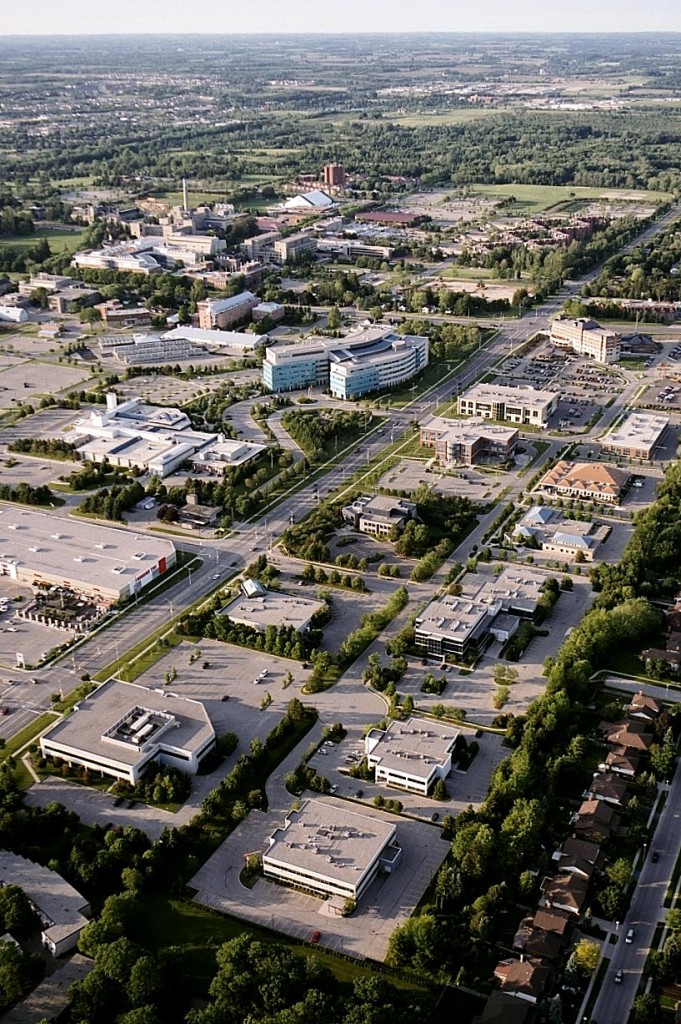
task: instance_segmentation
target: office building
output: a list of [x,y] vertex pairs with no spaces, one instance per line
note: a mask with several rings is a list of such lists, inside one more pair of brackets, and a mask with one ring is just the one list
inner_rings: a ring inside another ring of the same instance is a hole
[[308,631],[315,615],[327,607],[325,602],[310,600],[297,595],[293,596],[282,592],[266,590],[264,594],[257,594],[251,597],[243,593],[221,610],[221,614],[227,616],[232,622],[248,626],[263,634],[269,626],[289,626],[302,634]]
[[489,577],[481,583],[474,573],[463,579],[462,594],[456,596],[444,594],[435,597],[415,619],[415,643],[427,653],[441,658],[451,654],[460,659],[479,646],[486,637],[491,635],[501,642],[508,640],[518,628],[521,619],[531,620],[535,617],[541,598],[545,575],[523,568],[508,567],[496,578]]
[[246,291],[232,297],[221,299],[207,300],[197,303],[197,307],[200,329],[204,330],[225,329],[238,322],[250,319],[251,310],[260,302],[257,296],[248,291]]
[[75,948],[80,934],[89,922],[91,911],[90,902],[56,872],[11,851],[0,850],[0,887],[14,885],[22,889],[40,918],[41,926],[41,940],[43,947],[47,948],[53,957],[59,957]]
[[417,505],[404,499],[393,498],[389,496],[377,495],[372,497],[365,496],[359,497],[342,509],[342,518],[360,532],[389,538],[394,530],[401,532],[408,521],[416,515]]
[[432,790],[437,781],[446,779],[451,769],[453,752],[460,732],[440,724],[410,717],[404,722],[393,721],[384,729],[372,729],[365,738],[365,752],[368,768],[374,770],[376,783],[383,783],[427,796]]
[[611,533],[611,526],[565,519],[560,511],[544,506],[533,506],[515,526],[512,535],[514,542],[528,543],[545,552],[580,561],[593,561],[597,554],[601,545]]
[[517,446],[519,434],[517,429],[494,424],[482,419],[470,419],[464,420],[433,416],[420,426],[420,439],[422,447],[433,448],[437,459],[443,466],[470,466],[483,463],[501,463],[511,459]]
[[559,397],[557,393],[535,389],[530,386],[521,386],[515,387],[493,383],[483,384],[476,385],[458,399],[458,411],[462,414],[500,421],[508,421],[523,426],[528,425],[544,428],[548,426],[549,419],[558,407]]
[[419,336],[400,336],[389,327],[372,327],[338,339],[305,340],[301,343],[267,348],[263,365],[263,380],[268,389],[275,392],[288,391],[318,386],[327,388],[336,398],[349,399],[394,387],[411,379],[425,368],[428,362],[428,338]]
[[316,250],[318,255],[339,256],[346,259],[354,259],[361,257],[372,259],[389,260],[394,256],[394,246],[364,242],[360,239],[335,236],[326,236],[317,240]]
[[579,356],[603,364],[616,363],[621,357],[621,336],[617,333],[602,327],[596,322],[588,318],[570,319],[560,318],[552,321],[550,329],[550,341],[558,347],[570,350]]
[[271,262],[282,264],[294,262],[307,254],[314,254],[317,249],[317,238],[310,233],[300,232],[273,241],[272,247]]
[[117,300],[112,300],[108,302],[95,305],[100,314],[104,328],[126,328],[138,326],[148,326],[151,322],[151,312],[144,307],[127,307]]
[[0,576],[41,587],[57,586],[66,588],[108,604],[137,593],[176,564],[176,552],[172,541],[148,534],[141,536],[129,530],[97,525],[82,519],[76,521],[5,504],[0,509]]
[[397,826],[385,819],[355,812],[318,799],[307,799],[299,809],[289,811],[282,827],[276,829],[269,839],[269,846],[262,859],[264,877],[327,896],[359,900],[380,872],[390,875],[400,862],[402,851],[397,839]]
[[633,412],[618,426],[605,435],[601,446],[603,452],[621,456],[626,458],[644,460],[648,461],[652,460],[670,424],[670,419],[663,416]]
[[598,463],[587,462],[577,463],[561,460],[547,472],[540,482],[539,487],[548,493],[602,504],[617,505],[632,475],[626,470]]
[[60,759],[71,765],[79,765],[107,776],[135,785],[152,762],[169,765],[189,774],[196,774],[203,759],[215,747],[215,732],[203,704],[171,693],[110,679],[77,705],[73,713],[41,735],[40,746],[42,756]]

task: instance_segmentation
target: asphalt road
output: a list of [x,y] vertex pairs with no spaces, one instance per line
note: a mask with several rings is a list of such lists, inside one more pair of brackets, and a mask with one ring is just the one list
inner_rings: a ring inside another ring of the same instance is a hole
[[[592,1020],[602,1024],[626,1024],[634,999],[637,994],[644,966],[658,923],[664,920],[666,912],[664,901],[681,844],[681,771],[677,770],[637,882],[634,896],[627,917],[620,923],[617,944],[611,947],[612,956],[599,993],[592,1011]],[[634,938],[631,944],[624,942],[629,928],[634,928]],[[620,984],[615,983],[615,975],[621,969],[624,978]],[[659,852],[659,861],[653,864],[652,855],[654,851]]]

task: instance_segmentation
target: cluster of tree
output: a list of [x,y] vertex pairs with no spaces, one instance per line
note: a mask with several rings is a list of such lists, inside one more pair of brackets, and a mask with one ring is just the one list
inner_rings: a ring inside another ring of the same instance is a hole
[[594,296],[601,298],[651,299],[663,302],[677,302],[681,300],[681,284],[677,270],[681,257],[681,236],[677,221],[651,242],[634,247],[631,251],[610,256],[596,279],[583,286],[580,293],[583,298]]
[[9,451],[25,454],[43,456],[49,459],[62,460],[71,460],[76,459],[75,452],[75,445],[66,441],[59,439],[33,438],[19,438],[7,445]]
[[0,1010],[4,1011],[17,1002],[30,992],[41,979],[44,971],[44,962],[39,955],[25,953],[12,942],[0,939]]
[[368,413],[356,411],[328,410],[307,411],[297,410],[289,410],[283,414],[281,422],[283,427],[303,450],[311,463],[319,463],[330,457],[334,452],[342,449],[356,439],[364,435],[373,423],[373,417]]
[[394,655],[389,666],[383,665],[378,654],[374,652],[369,655],[367,666],[363,673],[362,680],[381,692],[385,692],[391,696],[395,694],[396,684],[404,674],[408,666],[407,661],[402,654]]
[[43,506],[50,505],[54,500],[54,496],[47,485],[33,486],[24,482],[21,482],[16,485],[4,484],[0,484],[0,500],[10,502],[15,502],[28,505],[37,506]]
[[395,530],[390,539],[394,540],[396,553],[408,557],[421,558],[434,552],[441,562],[464,538],[476,524],[479,507],[469,499],[456,495],[449,496],[438,493],[429,484],[422,484],[413,492],[412,499],[416,504],[418,520],[413,519],[408,522],[402,532]]
[[132,788],[124,782],[118,782],[114,788],[117,793],[134,796],[154,804],[173,803],[183,803],[189,795],[191,787],[191,779],[189,775],[172,766],[164,766],[153,763],[151,768],[139,782]]
[[238,384],[233,381],[221,382],[217,388],[195,398],[191,402],[184,406],[184,410],[190,417],[194,429],[225,432],[225,428],[229,426],[225,421],[225,413],[235,403],[252,397],[256,394],[263,394],[265,389],[262,381],[249,381],[243,384]]
[[321,635],[320,630],[330,617],[330,611],[327,605],[313,617],[310,630],[305,635],[288,625],[268,625],[263,632],[245,624],[233,622],[227,615],[220,613],[217,599],[201,610],[185,616],[177,623],[176,630],[183,635],[204,637],[255,649],[301,661],[307,659],[319,643]]
[[67,476],[59,477],[75,491],[92,490],[105,484],[129,484],[129,476],[126,470],[113,466],[106,460],[100,463],[85,462],[79,470]]
[[245,934],[223,945],[217,952],[218,971],[210,986],[210,1003],[206,1008],[190,1011],[187,1024],[237,1024],[248,1021],[252,1024],[310,1024],[322,1021],[335,1024],[410,1024],[415,1019],[427,1019],[432,1009],[429,994],[396,988],[378,977],[360,977],[353,981],[350,992],[342,990],[334,975],[313,956],[302,957],[286,946],[263,943]]
[[32,269],[45,265],[52,255],[48,240],[44,238],[29,246],[0,245],[0,272],[24,273]]
[[652,598],[677,592],[681,576],[681,465],[675,463],[666,470],[664,478],[658,489],[658,500],[638,514],[634,532],[619,562],[614,564],[604,564],[594,567],[590,574],[594,589],[598,591],[596,603],[599,608],[611,608],[617,603],[639,595]]
[[343,641],[338,649],[337,658],[338,664],[343,667],[350,665],[376,638],[408,603],[409,596],[406,587],[400,586],[390,597],[384,606],[375,611],[366,613],[360,621],[360,626],[348,635]]
[[303,522],[291,526],[285,530],[282,536],[282,545],[287,554],[311,561],[330,562],[330,553],[327,541],[341,523],[341,507],[339,503],[325,502],[312,511]]
[[307,582],[341,587],[363,593],[367,593],[368,589],[362,576],[353,576],[349,574],[345,574],[341,575],[337,570],[333,569],[328,572],[321,567],[316,567],[309,562],[301,574],[301,578]]
[[123,521],[125,512],[131,509],[144,498],[145,494],[144,486],[135,481],[128,484],[102,488],[85,498],[79,507],[81,513],[116,521]]
[[23,890],[18,885],[6,884],[0,890],[0,928],[3,934],[10,932],[16,938],[25,938],[38,926],[39,921],[30,901]]

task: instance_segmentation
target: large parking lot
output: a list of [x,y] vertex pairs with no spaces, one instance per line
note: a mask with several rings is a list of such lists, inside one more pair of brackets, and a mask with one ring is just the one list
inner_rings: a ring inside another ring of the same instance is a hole
[[[19,608],[26,607],[33,599],[32,589],[24,584],[19,584],[4,577],[0,577],[0,665],[5,668],[11,668],[17,665],[17,655],[21,655],[27,667],[37,665],[49,650],[71,640],[75,634],[71,630],[54,628],[16,617],[16,612]],[[21,597],[21,601],[15,601],[16,597]]]
[[[440,828],[353,804],[352,810],[396,823],[397,839],[402,848],[402,860],[393,874],[375,880],[360,900],[358,908],[350,917],[337,916],[326,901],[296,892],[262,879],[251,889],[244,888],[239,879],[244,853],[267,849],[267,840],[275,828],[283,823],[284,809],[265,814],[255,811],[234,831],[189,883],[197,892],[196,901],[243,919],[278,930],[299,939],[309,939],[315,931],[320,932],[319,944],[361,957],[384,959],[394,927],[412,914],[448,852],[449,844],[441,839]],[[318,798],[336,809],[340,823],[347,804],[333,797]]]

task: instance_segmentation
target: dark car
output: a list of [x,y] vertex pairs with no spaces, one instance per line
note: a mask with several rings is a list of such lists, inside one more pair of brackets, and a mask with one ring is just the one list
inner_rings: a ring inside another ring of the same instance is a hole
[[653,851],[651,859],[653,863],[657,863],[658,862],[660,858],[660,853],[657,851]]
[[312,934],[309,941],[313,944],[317,944],[321,938],[321,933],[319,930],[315,930]]

